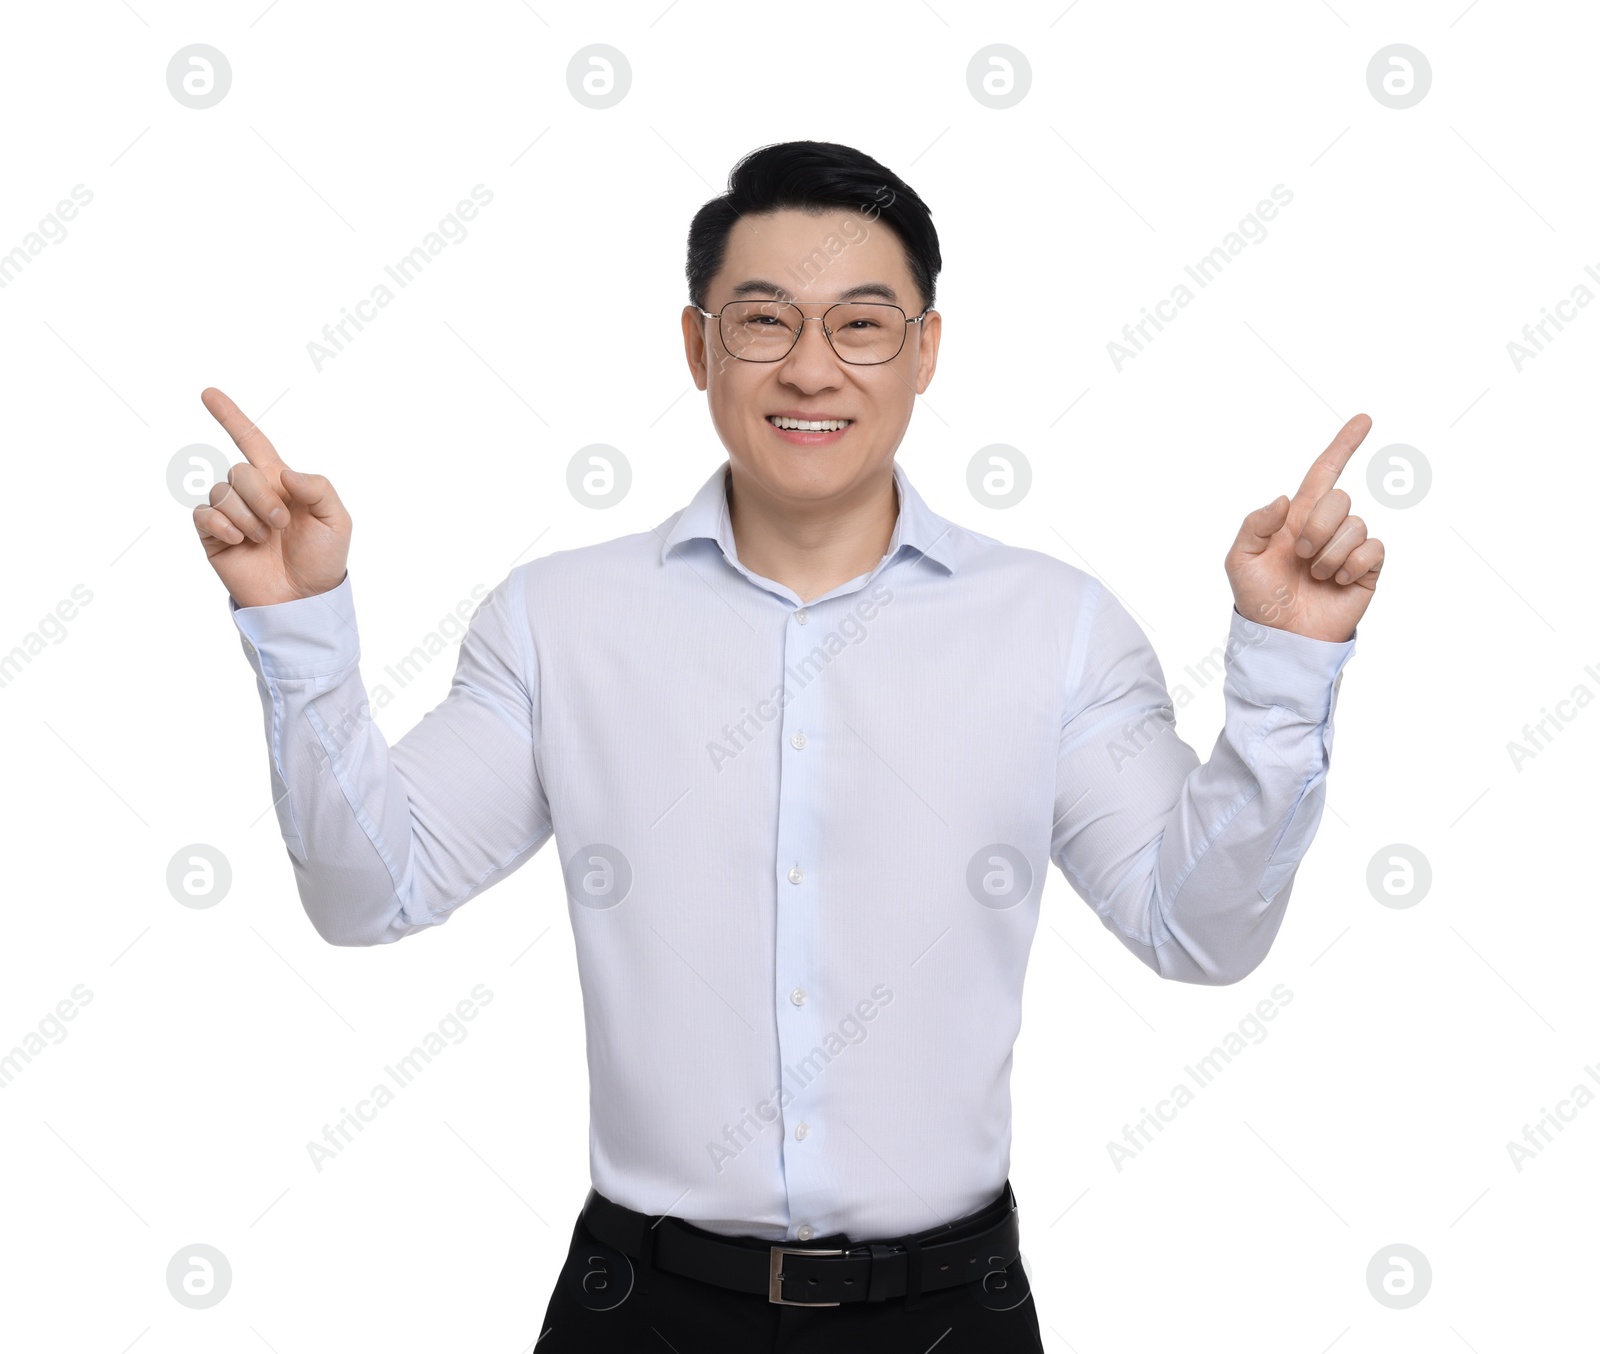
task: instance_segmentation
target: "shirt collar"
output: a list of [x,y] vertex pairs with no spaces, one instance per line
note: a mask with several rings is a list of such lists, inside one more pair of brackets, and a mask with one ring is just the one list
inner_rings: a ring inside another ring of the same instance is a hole
[[[929,509],[897,460],[891,466],[899,495],[899,514],[885,557],[893,559],[904,545],[953,574],[956,566],[955,525]],[[661,556],[664,563],[678,543],[701,538],[714,540],[731,562],[737,558],[726,494],[729,462],[725,459],[701,486],[664,539]]]

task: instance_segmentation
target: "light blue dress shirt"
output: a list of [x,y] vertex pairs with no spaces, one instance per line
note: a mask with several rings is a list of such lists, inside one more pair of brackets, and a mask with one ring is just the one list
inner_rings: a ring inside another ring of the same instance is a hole
[[1040,552],[1006,545],[933,514],[896,464],[899,514],[887,552],[872,570],[809,602],[739,563],[727,510],[723,462],[688,505],[651,530],[518,565],[473,613],[448,696],[390,747],[371,716],[362,679],[351,579],[316,597],[231,611],[259,681],[277,812],[304,908],[320,935],[335,945],[384,945],[445,922],[455,909],[512,873],[554,834],[563,868],[582,987],[591,1089],[591,1181],[604,1196],[650,1214],[672,1213],[710,1231],[781,1241],[845,1232],[853,1241],[921,1231],[977,1210],[997,1196],[1010,1170],[1010,1072],[1026,967],[1050,861],[1125,947],[1162,977],[1205,985],[1238,982],[1266,956],[1320,817],[1340,674],[1356,643],[1313,640],[1232,615],[1225,649],[1225,726],[1205,764],[1179,736],[1157,656],[1128,612],[1094,576]]

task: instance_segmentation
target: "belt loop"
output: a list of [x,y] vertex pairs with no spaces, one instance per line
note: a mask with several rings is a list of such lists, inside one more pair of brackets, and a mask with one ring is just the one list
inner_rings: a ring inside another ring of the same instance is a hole
[[638,1272],[641,1279],[649,1275],[653,1264],[653,1254],[656,1237],[656,1225],[660,1220],[660,1215],[649,1215],[646,1219],[646,1224],[640,1237],[638,1254],[636,1258],[638,1262]]
[[906,1311],[916,1309],[920,1304],[922,1277],[922,1251],[920,1243],[913,1237],[906,1237],[903,1242],[907,1253],[906,1297]]
[[890,1261],[897,1256],[894,1247],[888,1244],[870,1243],[869,1250],[871,1261],[867,1297],[868,1301],[882,1301],[889,1296]]

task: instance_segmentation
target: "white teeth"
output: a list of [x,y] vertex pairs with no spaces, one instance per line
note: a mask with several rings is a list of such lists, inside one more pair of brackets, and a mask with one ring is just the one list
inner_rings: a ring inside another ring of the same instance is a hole
[[802,420],[781,416],[769,416],[768,421],[781,428],[793,430],[810,431],[834,431],[849,426],[851,420]]

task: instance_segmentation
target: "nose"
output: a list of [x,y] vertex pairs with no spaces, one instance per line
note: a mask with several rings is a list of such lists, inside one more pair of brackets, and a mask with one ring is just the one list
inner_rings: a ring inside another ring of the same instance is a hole
[[[802,316],[799,328],[799,335],[784,360],[785,366],[801,357],[813,358],[818,357],[833,361],[842,361],[833,348],[825,326],[823,316]],[[814,320],[819,326],[819,338],[816,344],[808,344],[806,326]]]

